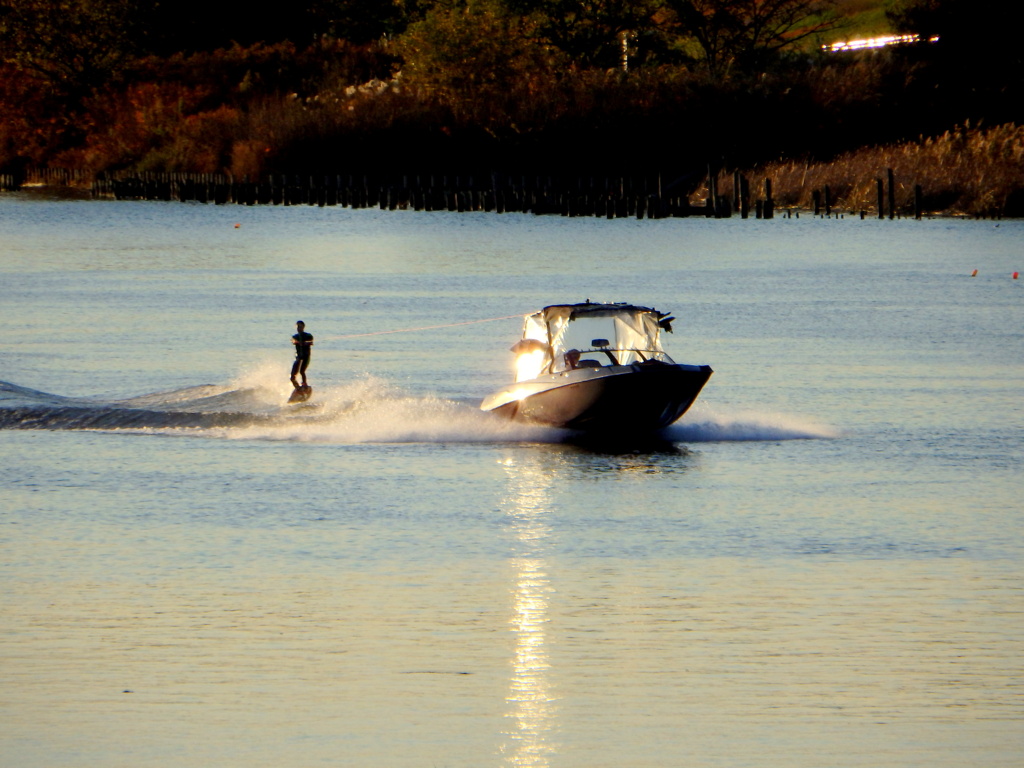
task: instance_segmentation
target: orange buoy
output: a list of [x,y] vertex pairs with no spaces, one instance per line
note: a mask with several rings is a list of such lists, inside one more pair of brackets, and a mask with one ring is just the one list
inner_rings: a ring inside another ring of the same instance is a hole
[[1018,280],[1018,272],[1015,272],[1012,274],[1012,278],[1016,280],[1017,278]]
[[978,271],[977,269],[974,269],[971,275],[973,277],[975,277],[977,275]]
[[236,223],[234,226],[235,229],[240,228],[240,223]]

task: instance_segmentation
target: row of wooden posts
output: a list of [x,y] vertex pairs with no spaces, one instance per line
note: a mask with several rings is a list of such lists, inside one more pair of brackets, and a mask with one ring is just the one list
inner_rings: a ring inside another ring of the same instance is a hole
[[[760,194],[753,194],[748,178],[738,171],[733,174],[731,195],[720,195],[718,173],[708,173],[706,198],[700,205],[692,205],[686,193],[663,190],[660,175],[571,178],[497,175],[467,176],[269,175],[263,180],[236,179],[222,174],[149,173],[116,172],[99,174],[91,183],[92,196],[129,200],[171,200],[221,204],[339,206],[393,210],[526,212],[572,216],[656,218],[691,216],[727,218],[737,213],[743,218],[774,219],[776,207],[770,178],[763,180]],[[43,169],[31,171],[26,179],[35,184],[81,185],[89,180],[83,172],[60,169]],[[889,168],[886,181],[877,178],[877,218],[897,217],[895,177]],[[831,217],[835,211],[829,185],[812,193],[814,215]],[[0,189],[18,189],[21,181],[12,175],[0,176]],[[922,217],[922,189],[916,184],[914,192],[914,217]]]
[[270,175],[263,181],[238,180],[222,175],[151,174],[127,175],[114,174],[97,178],[92,187],[94,196],[124,199],[173,200],[254,205],[310,205],[393,210],[523,212],[577,216],[656,218],[671,216],[707,215],[707,206],[692,206],[686,194],[663,194],[658,177],[601,177],[566,179],[531,176],[409,176],[381,177],[366,175]]
[[[897,217],[894,170],[887,169],[887,194],[886,187],[881,178],[876,178],[877,215],[879,219],[885,219],[887,211],[889,220]],[[825,184],[824,190],[813,190],[812,195],[815,216],[824,214],[829,218],[832,214],[832,204],[830,186]],[[914,191],[913,209],[915,219],[921,219],[923,211],[923,190],[920,184],[915,184]],[[861,219],[866,218],[867,212],[861,209],[860,214]]]
[[21,189],[25,184],[29,184],[58,187],[81,187],[90,183],[94,176],[91,172],[78,169],[35,167],[21,174],[9,173],[0,173],[0,191],[15,191]]
[[[876,179],[877,201],[877,218],[897,218],[896,187],[894,171],[887,168],[887,186],[880,177]],[[733,192],[731,202],[732,208],[738,209],[742,218],[747,218],[749,214],[750,189],[748,179],[738,171],[733,176]],[[812,190],[813,212],[815,216],[832,217],[834,213],[830,185],[825,185],[823,190]],[[774,205],[771,179],[765,177],[764,182],[764,196],[755,200],[756,218],[774,218]],[[914,186],[913,213],[915,219],[921,219],[923,214],[923,191],[920,184]],[[709,188],[711,195],[717,199],[717,180],[713,175],[709,175]],[[721,200],[716,207],[727,216],[731,214],[729,200]],[[861,220],[867,217],[867,211],[863,209],[859,212]],[[787,215],[791,215],[791,211],[787,210]]]
[[21,186],[20,180],[13,174],[0,174],[0,191],[13,191],[18,190]]

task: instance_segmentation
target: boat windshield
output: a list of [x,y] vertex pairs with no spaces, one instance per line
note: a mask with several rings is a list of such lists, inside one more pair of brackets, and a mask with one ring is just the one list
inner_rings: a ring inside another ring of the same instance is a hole
[[553,373],[575,368],[625,365],[652,360],[673,363],[661,347],[660,338],[662,314],[648,308],[622,305],[584,304],[552,306],[527,317],[524,326],[523,340],[513,348],[517,354],[517,381],[532,379],[544,372]]

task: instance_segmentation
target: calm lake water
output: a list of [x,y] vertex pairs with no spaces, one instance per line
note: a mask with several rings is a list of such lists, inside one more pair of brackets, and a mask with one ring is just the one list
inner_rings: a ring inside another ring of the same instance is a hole
[[[1024,222],[827,220],[657,221],[58,200],[21,192],[0,196],[0,709],[0,763],[11,766],[443,766],[817,768],[821,766],[1019,766],[1024,758],[1024,280]],[[508,381],[520,315],[548,304],[588,299],[645,303],[678,316],[665,347],[678,360],[716,369],[695,408],[656,445],[617,450],[582,447],[555,430],[514,426],[477,411],[480,398]],[[310,407],[285,407],[294,323],[300,317],[315,336]]]

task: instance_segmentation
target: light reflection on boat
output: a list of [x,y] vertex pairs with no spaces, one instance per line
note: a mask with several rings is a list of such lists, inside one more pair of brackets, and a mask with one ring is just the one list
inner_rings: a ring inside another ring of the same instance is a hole
[[554,748],[549,738],[554,729],[556,709],[549,679],[550,662],[548,657],[546,629],[551,589],[544,553],[551,532],[546,517],[550,508],[550,488],[553,481],[540,466],[528,467],[519,458],[508,458],[502,461],[510,482],[504,506],[515,538],[515,553],[511,561],[515,578],[512,594],[510,626],[515,636],[515,650],[506,700],[509,717],[515,725],[505,733],[506,741],[502,750],[505,764],[519,768],[547,768]]
[[525,317],[522,338],[511,348],[516,357],[514,383],[484,398],[479,408],[513,420],[545,424],[593,435],[637,435],[654,432],[672,424],[688,410],[713,372],[709,365],[677,364],[661,346],[662,332],[671,332],[674,317],[653,308],[623,303],[592,303],[550,305]]

